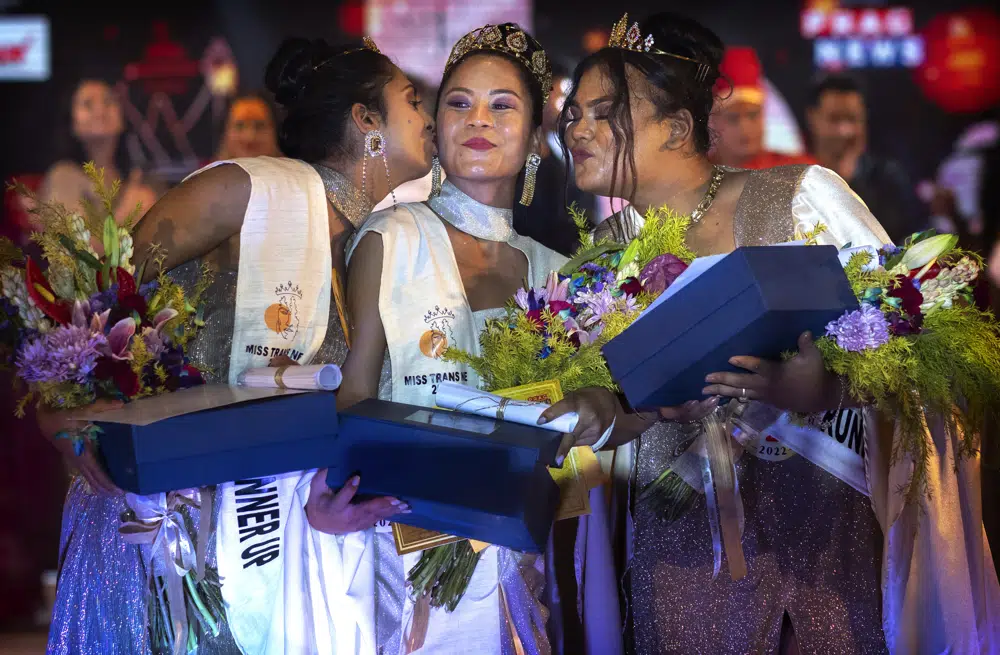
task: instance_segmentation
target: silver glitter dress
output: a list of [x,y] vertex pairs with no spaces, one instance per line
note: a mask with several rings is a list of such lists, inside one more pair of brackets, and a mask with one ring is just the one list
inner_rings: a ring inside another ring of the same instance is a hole
[[[65,502],[60,547],[60,569],[55,607],[49,634],[48,653],[63,655],[143,655],[152,653],[147,628],[146,592],[148,579],[139,547],[125,542],[118,533],[119,517],[126,508],[124,497],[106,497],[94,494],[84,480],[79,477],[73,480]],[[236,271],[218,272],[206,296],[213,300],[206,308],[205,325],[192,343],[189,352],[191,359],[206,367],[206,377],[209,382],[227,381],[236,301]],[[331,314],[325,339],[313,362],[343,364],[348,352],[335,302],[331,304]],[[219,636],[201,641],[197,655],[224,655],[241,653],[224,621]],[[170,274],[182,285],[194,284],[199,265],[191,261]],[[208,561],[215,565],[215,534],[209,538]],[[218,497],[213,511],[218,515]],[[193,511],[196,527],[199,519]]]
[[[632,446],[631,469],[626,475],[631,493],[620,494],[632,506],[633,534],[625,600],[636,652],[643,655],[665,653],[718,655],[778,652],[783,616],[788,613],[801,653],[866,655],[887,652],[881,625],[880,578],[881,532],[868,498],[798,455],[782,461],[767,461],[744,452],[737,467],[745,515],[743,545],[749,573],[741,580],[733,581],[724,562],[720,575],[713,581],[713,550],[704,497],[700,494],[691,509],[669,525],[640,506],[634,506],[635,493],[657,478],[687,446],[694,435],[685,433],[677,423],[661,422],[648,429]],[[792,205],[826,200],[825,212],[838,211],[836,193],[827,198],[803,198],[806,167],[792,166],[751,173],[734,217],[734,241],[738,246],[774,244],[791,240],[799,217],[793,217]],[[597,235],[628,242],[638,230],[618,215],[597,227]],[[871,215],[840,218],[871,223]],[[863,439],[856,435],[863,456]]]

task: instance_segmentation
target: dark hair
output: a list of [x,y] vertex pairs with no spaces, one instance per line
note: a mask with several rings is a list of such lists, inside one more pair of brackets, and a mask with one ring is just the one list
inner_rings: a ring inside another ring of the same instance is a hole
[[[634,67],[646,80],[658,118],[664,118],[686,108],[693,118],[694,143],[698,153],[707,154],[711,144],[708,122],[714,102],[713,86],[720,77],[719,69],[725,45],[714,32],[690,18],[669,12],[653,14],[640,23],[641,38],[651,35],[654,41],[653,51],[643,52],[607,47],[589,56],[578,65],[573,75],[573,89],[563,110],[561,125],[567,125],[569,107],[574,99],[582,76],[595,66],[599,66],[609,79],[612,87],[612,102],[608,120],[614,137],[614,162],[611,185],[611,195],[633,199],[637,186],[634,147],[634,131],[630,110],[631,93],[628,84],[628,66]],[[632,189],[628,194],[616,194],[619,177],[624,178],[625,171],[618,171],[618,160],[624,151],[627,171],[631,173]],[[708,75],[700,80],[698,75],[700,64],[708,67]],[[566,158],[565,129],[560,129],[560,138]],[[686,59],[668,56],[654,51],[673,54]]]
[[856,77],[842,73],[831,73],[822,77],[811,87],[807,103],[807,107],[816,107],[820,104],[823,94],[829,91],[844,93],[856,93],[864,97],[864,91],[860,82]]
[[278,129],[279,147],[286,156],[310,162],[316,162],[331,156],[339,158],[351,155],[351,144],[344,138],[353,105],[359,103],[386,118],[386,108],[383,95],[384,86],[392,79],[395,67],[386,56],[359,46],[331,46],[321,39],[311,41],[303,38],[291,38],[284,41],[265,69],[265,84],[285,112]]
[[544,103],[543,102],[544,94],[540,84],[528,68],[516,58],[501,51],[485,50],[473,50],[461,58],[446,70],[438,89],[435,107],[439,107],[442,93],[446,89],[448,81],[453,74],[464,62],[473,57],[478,56],[495,57],[507,60],[514,65],[522,81],[530,96],[532,124],[536,128],[542,125]]
[[[85,148],[73,132],[73,99],[80,88],[87,83],[101,83],[110,88],[120,104],[123,102],[113,84],[100,76],[83,76],[69,92],[62,104],[62,109],[63,118],[61,122],[62,127],[57,131],[58,137],[57,150],[60,154],[59,159],[71,161],[81,166],[89,160]],[[122,113],[123,131],[117,143],[114,155],[114,164],[122,178],[128,175],[133,167],[133,163],[128,147],[125,121],[127,120],[123,109]]]

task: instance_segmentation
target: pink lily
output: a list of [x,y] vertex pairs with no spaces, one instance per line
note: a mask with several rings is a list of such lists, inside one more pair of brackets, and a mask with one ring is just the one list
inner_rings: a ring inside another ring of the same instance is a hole
[[557,272],[552,272],[547,279],[545,289],[548,302],[557,301],[568,301],[569,292],[568,289],[570,280],[569,278],[559,281],[559,276]]
[[166,340],[162,332],[165,325],[179,313],[173,308],[165,308],[157,313],[153,319],[153,326],[143,328],[142,337],[145,343],[147,349],[154,358],[158,358],[163,352],[166,346]]
[[135,333],[136,329],[136,324],[133,318],[129,317],[117,322],[111,329],[107,338],[108,344],[107,348],[108,350],[107,354],[114,360],[129,360],[133,359],[132,353],[129,351],[131,340]]
[[112,310],[108,309],[100,314],[94,314],[91,318],[91,331],[103,333],[111,311]]
[[100,314],[91,314],[90,302],[84,300],[75,300],[72,310],[72,324],[76,327],[85,328],[89,326],[91,333],[103,333],[108,318],[111,310],[109,309]]
[[587,345],[597,339],[601,333],[604,325],[598,322],[596,326],[589,331],[580,326],[576,319],[571,317],[564,320],[563,326],[567,331],[567,336],[572,337],[577,334],[580,346]]

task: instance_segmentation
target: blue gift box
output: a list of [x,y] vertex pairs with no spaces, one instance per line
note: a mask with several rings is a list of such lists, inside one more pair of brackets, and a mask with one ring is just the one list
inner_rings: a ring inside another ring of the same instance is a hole
[[539,428],[448,411],[369,399],[340,413],[339,451],[328,471],[327,484],[334,488],[342,487],[353,474],[360,474],[359,496],[393,496],[409,504],[413,513],[393,516],[395,522],[526,551],[543,552],[559,501],[559,490],[545,466],[553,464],[562,434]]
[[[93,415],[90,419],[104,431],[99,437],[99,447],[112,481],[124,490],[143,495],[326,466],[335,457],[338,424],[334,394],[327,392],[291,393],[265,389],[245,389],[220,385],[207,385],[136,401],[117,411]],[[228,402],[221,406],[211,406],[215,402]]]
[[727,361],[738,354],[778,360],[783,352],[796,350],[798,337],[808,329],[817,337],[824,334],[826,324],[859,307],[834,246],[770,246],[737,248],[663,302],[659,303],[602,349],[610,370],[634,409],[674,406],[702,397],[707,374],[720,371],[743,371]]

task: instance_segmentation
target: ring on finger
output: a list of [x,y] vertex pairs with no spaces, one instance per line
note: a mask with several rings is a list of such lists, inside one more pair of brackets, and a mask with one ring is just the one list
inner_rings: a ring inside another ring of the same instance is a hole
[[746,387],[741,389],[741,394],[738,399],[739,402],[744,404],[748,402],[749,400],[747,396],[747,391]]

